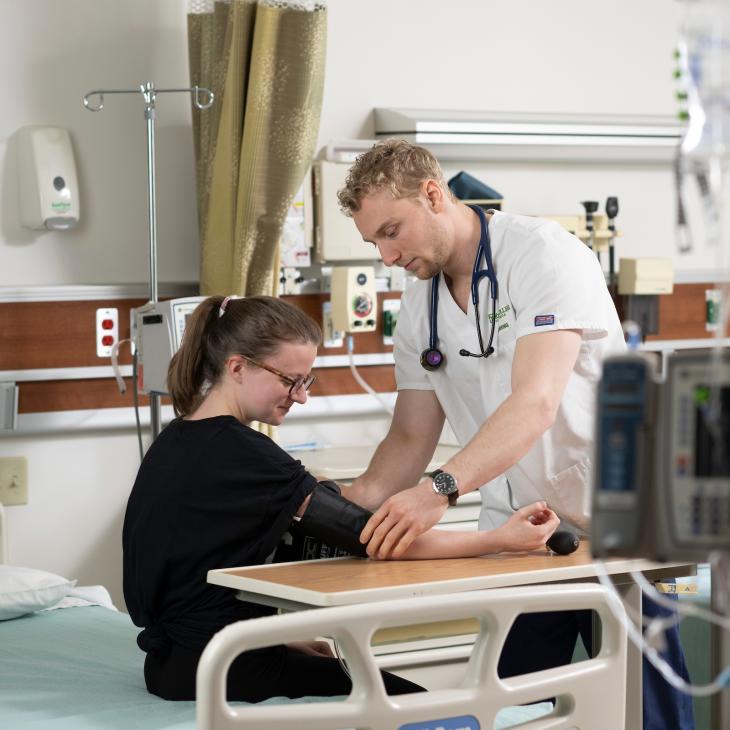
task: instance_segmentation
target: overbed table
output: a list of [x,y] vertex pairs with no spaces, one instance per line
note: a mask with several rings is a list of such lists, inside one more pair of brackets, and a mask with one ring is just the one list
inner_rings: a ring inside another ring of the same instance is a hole
[[[407,561],[377,561],[349,558],[215,570],[208,573],[208,582],[235,589],[240,600],[290,610],[373,602],[391,599],[544,583],[596,582],[596,570],[587,541],[582,541],[578,551],[568,556],[553,555],[546,552],[489,555],[477,558]],[[628,574],[640,570],[649,580],[657,581],[696,574],[695,565],[683,563],[655,563],[644,560],[610,559],[604,564],[626,605],[641,614],[641,591]],[[642,724],[642,654],[629,642],[627,654],[627,729],[640,728]]]

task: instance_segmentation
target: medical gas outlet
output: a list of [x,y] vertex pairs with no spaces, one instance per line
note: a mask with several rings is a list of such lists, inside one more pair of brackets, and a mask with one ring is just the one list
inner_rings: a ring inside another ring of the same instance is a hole
[[353,333],[375,331],[377,322],[377,298],[375,284],[374,267],[360,266],[358,267],[336,267],[332,268],[331,287],[332,319],[335,330]]

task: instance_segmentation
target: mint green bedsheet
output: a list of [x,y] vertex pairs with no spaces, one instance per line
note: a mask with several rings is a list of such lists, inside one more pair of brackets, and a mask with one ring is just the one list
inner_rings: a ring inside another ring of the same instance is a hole
[[[136,647],[136,629],[127,615],[99,607],[77,607],[43,612],[0,623],[0,728],[7,730],[79,730],[107,728],[111,730],[193,730],[195,726],[195,702],[167,702],[149,694],[145,687],[143,675],[144,654]],[[495,730],[499,730],[549,712],[552,706],[544,704],[535,706],[505,709],[500,713]],[[297,700],[274,698],[267,703],[328,701],[333,698],[304,698]]]

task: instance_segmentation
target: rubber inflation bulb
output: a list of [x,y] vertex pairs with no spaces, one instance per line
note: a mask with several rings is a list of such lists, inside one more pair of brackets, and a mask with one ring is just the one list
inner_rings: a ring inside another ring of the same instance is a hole
[[579,547],[579,538],[572,532],[565,530],[557,530],[548,540],[546,544],[549,549],[554,553],[561,555],[567,555],[572,553]]

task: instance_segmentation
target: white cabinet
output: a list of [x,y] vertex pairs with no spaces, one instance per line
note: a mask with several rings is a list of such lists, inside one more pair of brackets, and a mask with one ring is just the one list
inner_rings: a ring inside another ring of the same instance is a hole
[[376,247],[364,241],[352,219],[341,212],[336,194],[344,185],[350,166],[349,164],[325,161],[318,161],[313,164],[315,212],[315,254],[318,262],[333,262],[359,260],[379,260],[380,256]]

